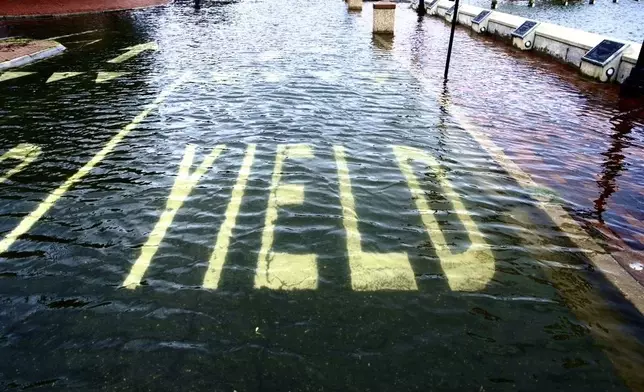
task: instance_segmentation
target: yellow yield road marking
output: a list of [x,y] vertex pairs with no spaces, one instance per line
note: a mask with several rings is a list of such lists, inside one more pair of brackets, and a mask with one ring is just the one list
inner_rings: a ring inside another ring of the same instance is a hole
[[126,52],[108,61],[108,63],[121,63],[126,61],[136,56],[145,51],[150,50],[154,50],[154,51],[158,50],[158,44],[155,42],[148,42],[150,43],[140,44],[122,49],[127,51]]
[[418,290],[414,275],[406,252],[392,253],[370,253],[362,251],[361,238],[358,228],[358,219],[355,210],[355,202],[353,197],[349,170],[345,157],[344,146],[334,146],[334,150],[339,180],[340,198],[343,214],[343,222],[347,236],[347,247],[350,265],[352,286],[354,290],[362,291],[381,290]]
[[13,79],[18,78],[36,73],[34,72],[6,72],[1,74],[0,75],[0,82],[1,82]]
[[95,81],[95,83],[104,83],[119,77],[131,73],[129,72],[98,72],[97,77]]
[[187,76],[186,74],[160,93],[153,103],[146,108],[133,119],[131,123],[126,126],[114,136],[109,141],[95,156],[60,186],[56,189],[33,211],[13,230],[0,242],[0,255],[7,251],[16,240],[31,229],[34,224],[38,222],[61,197],[75,184],[87,175],[97,165],[134,129],[155,109],[184,81]]
[[8,159],[13,159],[23,161],[7,172],[4,176],[0,176],[0,184],[4,183],[8,179],[25,168],[41,154],[41,148],[35,145],[24,143],[17,146],[8,151],[0,157],[0,163]]
[[[489,245],[485,241],[475,222],[471,219],[458,195],[455,193],[436,159],[428,154],[416,148],[400,146],[394,146],[393,149],[400,168],[405,177],[423,222],[430,237],[444,273],[447,277],[450,288],[454,291],[482,291],[493,277],[495,272],[495,260]],[[467,231],[471,244],[470,248],[462,253],[453,254],[432,211],[429,206],[424,192],[421,188],[411,165],[410,161],[417,161],[430,166],[433,170],[440,183],[444,195],[452,204],[457,216]]]
[[204,279],[203,287],[209,289],[217,289],[219,281],[228,250],[233,230],[236,224],[236,218],[239,212],[242,200],[250,172],[254,159],[256,148],[256,144],[249,144],[237,180],[233,188],[231,199],[225,212],[225,219],[219,231],[216,241],[214,250],[209,260],[209,266]]
[[310,159],[314,157],[311,146],[306,145],[278,145],[272,179],[261,245],[255,279],[255,288],[265,287],[275,289],[293,290],[298,289],[317,289],[318,278],[317,269],[317,254],[300,254],[278,253],[271,251],[274,241],[275,222],[278,217],[278,207],[288,205],[301,205],[304,201],[304,185],[292,184],[280,185],[283,167],[286,159]]
[[214,162],[225,148],[225,145],[218,145],[212,151],[195,170],[192,174],[190,172],[194,159],[196,146],[191,144],[186,147],[182,162],[180,164],[179,171],[166,204],[166,207],[148,238],[147,242],[143,246],[139,257],[132,267],[122,286],[132,289],[138,287],[152,259],[156,253],[161,243],[177,212],[181,207],[195,186],[206,172],[210,169]]
[[55,72],[50,76],[46,82],[46,83],[50,83],[58,81],[65,79],[83,74],[85,72]]

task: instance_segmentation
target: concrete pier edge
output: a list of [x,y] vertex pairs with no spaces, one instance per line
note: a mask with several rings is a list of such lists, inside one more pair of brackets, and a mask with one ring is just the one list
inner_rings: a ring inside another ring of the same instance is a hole
[[[623,83],[635,67],[642,44],[631,41],[613,38],[599,34],[534,20],[537,24],[528,48],[519,47],[524,50],[533,50],[547,55],[559,61],[575,67],[582,74],[601,81]],[[512,32],[525,22],[532,19],[465,4],[459,7],[457,19],[458,24],[471,27],[476,33],[494,35],[507,40],[508,44],[513,44]],[[605,70],[600,67],[591,68],[587,61],[582,60],[590,51],[604,40],[608,40],[624,44],[625,48],[615,55],[604,68],[615,68],[610,75],[606,74]],[[425,1],[427,15],[446,19],[446,13],[452,7],[453,2],[446,0],[440,0],[434,4]],[[472,22],[483,10],[491,12],[479,23]],[[414,0],[411,4],[412,9],[417,9],[418,0]]]

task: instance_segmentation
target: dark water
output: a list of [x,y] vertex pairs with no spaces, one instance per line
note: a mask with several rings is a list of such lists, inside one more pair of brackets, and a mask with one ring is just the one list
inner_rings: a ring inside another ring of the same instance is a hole
[[[642,27],[642,20],[644,20],[644,2],[632,0],[620,0],[617,4],[610,0],[601,0],[592,5],[586,0],[570,1],[568,5],[563,5],[563,1],[535,1],[535,7],[528,7],[528,1],[504,0],[499,0],[497,10],[503,12],[591,32],[619,39],[628,40],[641,43],[644,38],[644,31]],[[486,8],[491,8],[491,0],[470,0],[465,3]]]
[[[348,15],[343,2],[261,0],[223,3],[204,2],[198,13],[187,2],[160,9],[57,20],[5,22],[6,34],[46,37],[98,30],[60,40],[70,48],[63,56],[19,70],[36,73],[0,84],[0,152],[27,142],[43,151],[32,163],[0,185],[0,230],[5,242],[26,222],[34,223],[1,255],[0,266],[0,385],[3,389],[82,390],[523,390],[642,390],[642,316],[589,261],[598,251],[579,247],[539,205],[533,190],[524,189],[462,126],[448,108],[456,104],[478,121],[495,128],[488,116],[496,112],[498,122],[512,116],[515,104],[489,93],[486,79],[455,80],[446,91],[439,81],[444,25],[429,19],[418,25],[410,11],[400,9],[396,40],[374,39],[369,31],[370,11]],[[529,68],[537,86],[553,77],[460,32],[457,36],[465,49],[454,59],[455,75],[467,74],[465,54],[485,54],[509,82],[517,67]],[[173,186],[186,152],[196,152],[190,173],[220,145],[225,146],[169,222],[158,248],[145,245],[156,226],[163,225],[187,184]],[[155,41],[160,49],[118,64],[107,63],[129,46]],[[138,287],[121,287],[140,260],[153,247],[155,251]],[[215,289],[202,287],[213,255],[224,250]],[[168,95],[134,130],[127,126],[163,92]],[[94,83],[98,72],[130,72],[106,83]],[[276,174],[281,184],[303,185],[304,197],[300,204],[294,187],[275,189]],[[51,72],[86,72],[47,84]],[[570,82],[558,105],[572,104],[574,85]],[[3,175],[17,164],[14,158],[0,163]],[[534,144],[506,139],[514,147],[531,149]],[[217,245],[225,230],[230,230],[229,242],[222,248]],[[256,152],[249,170],[243,169],[253,148]],[[436,220],[434,231],[426,229],[428,216]],[[446,263],[446,251],[456,256],[456,263]],[[113,138],[124,129],[131,129],[122,140]],[[494,83],[514,93],[512,84]],[[507,131],[523,123],[507,121]],[[81,169],[97,157],[88,173]],[[539,115],[542,105],[524,116]],[[591,122],[605,120],[601,111]]]

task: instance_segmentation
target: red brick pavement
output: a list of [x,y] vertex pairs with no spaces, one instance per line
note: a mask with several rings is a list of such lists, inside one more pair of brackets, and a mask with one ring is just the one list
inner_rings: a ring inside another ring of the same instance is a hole
[[0,0],[0,17],[7,16],[35,16],[54,15],[84,13],[98,12],[139,8],[167,4],[171,0]]

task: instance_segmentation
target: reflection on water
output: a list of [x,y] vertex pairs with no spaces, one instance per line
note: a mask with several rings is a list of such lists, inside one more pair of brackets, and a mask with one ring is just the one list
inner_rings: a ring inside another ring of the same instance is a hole
[[597,220],[604,223],[603,216],[602,216],[606,209],[607,202],[611,196],[617,189],[616,179],[620,176],[621,172],[626,169],[626,165],[624,161],[625,157],[623,150],[631,145],[631,138],[629,136],[634,127],[633,122],[628,115],[620,115],[612,119],[614,126],[614,132],[611,136],[612,141],[608,150],[603,153],[605,159],[601,176],[597,182],[601,191],[598,198],[594,201],[597,215]]
[[[130,27],[100,27],[82,39],[101,39],[101,45],[72,45],[64,56],[25,68],[35,74],[0,83],[0,153],[23,146],[0,165],[3,174],[30,156],[24,146],[36,146],[41,153],[0,185],[0,233],[4,239],[19,231],[0,258],[0,355],[13,361],[0,363],[0,388],[131,390],[149,389],[238,390],[579,390],[614,391],[642,389],[642,315],[593,265],[591,259],[605,252],[568,235],[542,208],[532,189],[526,189],[450,113],[457,106],[541,184],[553,186],[565,207],[585,209],[597,198],[599,182],[593,177],[604,164],[611,203],[602,202],[606,224],[616,224],[611,205],[628,207],[634,178],[642,174],[638,152],[640,119],[621,116],[602,94],[592,94],[592,82],[576,83],[530,58],[520,57],[458,30],[449,84],[442,81],[447,29],[443,23],[399,8],[397,36],[385,41],[371,36],[371,8],[349,15],[343,2],[275,1],[203,2],[197,13],[191,0],[160,9],[110,15]],[[38,35],[72,34],[78,26],[91,31],[92,16],[48,21]],[[107,63],[128,47],[154,41],[160,46],[119,64]],[[30,22],[10,21],[7,28],[15,35],[34,32]],[[97,71],[130,73],[100,85],[93,82]],[[47,84],[50,74],[64,71],[84,74]],[[571,183],[551,183],[552,173],[571,176]],[[590,197],[578,202],[568,193]]]

